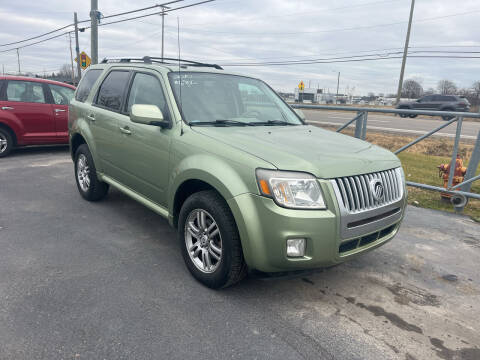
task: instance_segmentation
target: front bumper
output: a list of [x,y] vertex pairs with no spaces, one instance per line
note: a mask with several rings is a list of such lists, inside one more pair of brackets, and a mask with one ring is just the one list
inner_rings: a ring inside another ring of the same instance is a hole
[[[328,210],[300,210],[283,208],[275,204],[273,200],[255,194],[247,193],[236,196],[228,201],[239,230],[245,260],[250,269],[265,272],[273,272],[301,270],[332,266],[354,257],[359,254],[377,247],[385,243],[394,237],[398,230],[399,225],[403,217],[406,202],[404,197],[395,205],[400,208],[400,212],[382,218],[365,227],[364,231],[356,232],[353,237],[349,238],[342,237],[341,211],[334,195],[334,190],[330,181],[320,181]],[[306,238],[306,252],[304,257],[298,258],[287,257],[286,250],[286,242],[287,238]]]

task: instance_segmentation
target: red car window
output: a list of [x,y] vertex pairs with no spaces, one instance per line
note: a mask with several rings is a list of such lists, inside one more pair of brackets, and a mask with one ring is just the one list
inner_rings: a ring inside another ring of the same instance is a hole
[[45,99],[42,84],[37,82],[23,81],[8,81],[7,86],[7,100],[10,101],[26,102],[41,103],[45,103]]

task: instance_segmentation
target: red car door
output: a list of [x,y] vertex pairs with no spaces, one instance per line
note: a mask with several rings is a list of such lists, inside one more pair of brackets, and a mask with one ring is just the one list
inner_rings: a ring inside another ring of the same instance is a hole
[[46,91],[48,90],[41,82],[18,80],[8,80],[6,87],[6,96],[7,100],[2,107],[2,110],[10,112],[11,121],[15,122],[20,131],[16,135],[19,145],[42,144],[55,142],[56,138],[54,119],[51,105],[46,102]]
[[70,101],[73,97],[74,93],[74,89],[69,87],[49,83],[48,86],[52,96],[52,108],[55,126],[55,130],[58,143],[68,143],[68,106]]

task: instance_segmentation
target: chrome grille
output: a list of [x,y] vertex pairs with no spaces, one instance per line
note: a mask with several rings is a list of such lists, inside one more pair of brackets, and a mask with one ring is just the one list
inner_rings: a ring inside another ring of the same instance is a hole
[[[401,172],[400,168],[354,176],[337,178],[333,180],[339,191],[340,196],[338,200],[342,203],[344,208],[350,212],[360,212],[380,207],[397,201],[401,199],[403,195],[403,188]],[[378,178],[383,183],[384,193],[383,198],[377,200],[371,190],[370,182]]]

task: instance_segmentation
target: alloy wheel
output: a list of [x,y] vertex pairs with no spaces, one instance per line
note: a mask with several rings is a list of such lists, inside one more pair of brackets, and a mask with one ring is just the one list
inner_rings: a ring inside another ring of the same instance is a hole
[[78,157],[77,162],[77,178],[82,191],[86,192],[89,190],[91,181],[90,178],[90,170],[86,156],[84,154],[80,154]]
[[202,209],[195,209],[188,215],[184,230],[185,236],[186,249],[194,265],[201,271],[205,273],[211,273],[215,271],[221,263],[222,255],[222,241],[219,228],[217,223],[212,216],[206,211]]
[[6,136],[0,132],[0,153],[2,153],[6,150],[8,146],[8,142]]

